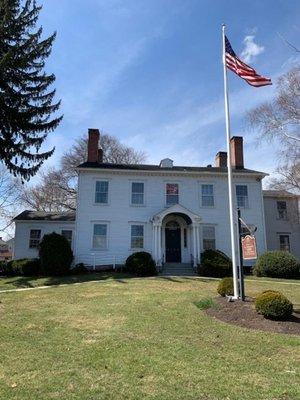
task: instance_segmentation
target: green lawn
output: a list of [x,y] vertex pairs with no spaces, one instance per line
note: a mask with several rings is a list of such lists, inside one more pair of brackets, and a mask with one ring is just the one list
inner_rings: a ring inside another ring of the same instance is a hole
[[[300,338],[295,336],[253,331],[229,325],[210,318],[193,304],[203,298],[215,296],[217,282],[198,278],[159,278],[137,279],[120,276],[98,275],[99,282],[48,288],[44,290],[0,293],[0,399],[40,400],[63,399],[101,400],[106,399],[153,399],[166,400],[185,399],[210,400],[214,399],[241,400],[284,400],[300,398],[299,380]],[[254,296],[260,291],[270,288],[281,290],[300,308],[299,284],[275,281],[268,283],[258,280],[246,280],[247,294]],[[18,278],[1,279],[0,290],[21,285],[12,283]],[[33,286],[52,283],[45,278],[37,282],[32,279],[29,284]],[[71,283],[74,278],[63,278],[62,283]],[[86,281],[87,277],[78,277],[76,279]],[[88,279],[96,279],[92,274]]]

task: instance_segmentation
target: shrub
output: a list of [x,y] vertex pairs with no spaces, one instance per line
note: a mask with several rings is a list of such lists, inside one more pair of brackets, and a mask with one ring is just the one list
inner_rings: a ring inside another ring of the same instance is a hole
[[258,295],[255,301],[255,307],[257,312],[261,314],[266,318],[273,319],[287,319],[292,316],[293,310],[293,305],[282,293],[277,291],[268,290]]
[[201,263],[198,269],[198,274],[202,276],[217,277],[224,278],[222,277],[227,277],[232,275],[232,266],[231,259],[227,255],[222,252],[218,250],[205,250],[201,255]]
[[299,262],[291,253],[284,251],[268,251],[260,256],[257,260],[253,271],[256,276],[262,276],[278,278],[300,278],[300,266]]
[[194,303],[199,309],[203,310],[211,308],[217,308],[217,304],[215,303],[213,299],[209,298],[206,298]]
[[6,263],[3,267],[3,271],[5,275],[10,276],[36,276],[40,274],[41,272],[39,259],[25,259],[27,258],[23,259],[12,260]]
[[88,268],[82,263],[77,263],[79,264],[76,264],[74,268],[72,268],[70,272],[75,275],[88,274],[90,272]]
[[222,296],[224,297],[227,295],[232,295],[234,294],[234,290],[233,279],[230,277],[225,277],[227,278],[223,278],[219,283],[217,288],[217,292]]
[[139,276],[152,276],[157,274],[157,272],[154,260],[152,258],[151,254],[150,254],[146,252],[137,252],[132,254],[127,258],[126,263],[126,267],[128,271]]
[[53,232],[53,233],[45,235],[40,243],[39,254],[41,265],[42,270],[44,275],[55,276],[63,275],[68,273],[73,259],[73,253],[70,244],[66,238],[58,234]]

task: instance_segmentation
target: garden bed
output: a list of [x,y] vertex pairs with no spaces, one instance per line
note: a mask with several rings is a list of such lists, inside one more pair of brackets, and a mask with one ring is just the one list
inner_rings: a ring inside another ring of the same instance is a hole
[[300,310],[294,311],[292,318],[287,321],[278,321],[267,319],[255,311],[253,298],[247,298],[244,302],[240,301],[228,302],[226,298],[220,297],[216,299],[217,307],[213,307],[206,310],[207,314],[225,322],[247,328],[265,331],[288,334],[300,335]]

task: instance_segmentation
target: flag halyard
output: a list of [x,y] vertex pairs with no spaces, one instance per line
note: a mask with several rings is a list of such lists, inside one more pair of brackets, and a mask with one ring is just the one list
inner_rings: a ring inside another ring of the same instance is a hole
[[229,41],[225,35],[225,55],[226,67],[235,73],[240,77],[245,80],[248,84],[255,87],[259,87],[268,85],[272,85],[271,79],[264,77],[260,75],[251,67],[238,58],[236,54],[233,50]]

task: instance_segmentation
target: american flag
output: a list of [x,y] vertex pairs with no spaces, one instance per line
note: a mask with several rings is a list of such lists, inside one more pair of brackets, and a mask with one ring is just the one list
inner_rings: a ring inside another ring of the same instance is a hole
[[233,50],[229,41],[225,35],[225,53],[226,65],[229,69],[235,73],[243,79],[250,85],[255,87],[259,87],[268,85],[272,85],[271,79],[262,76],[257,74],[257,73],[253,68],[249,66],[239,59]]

